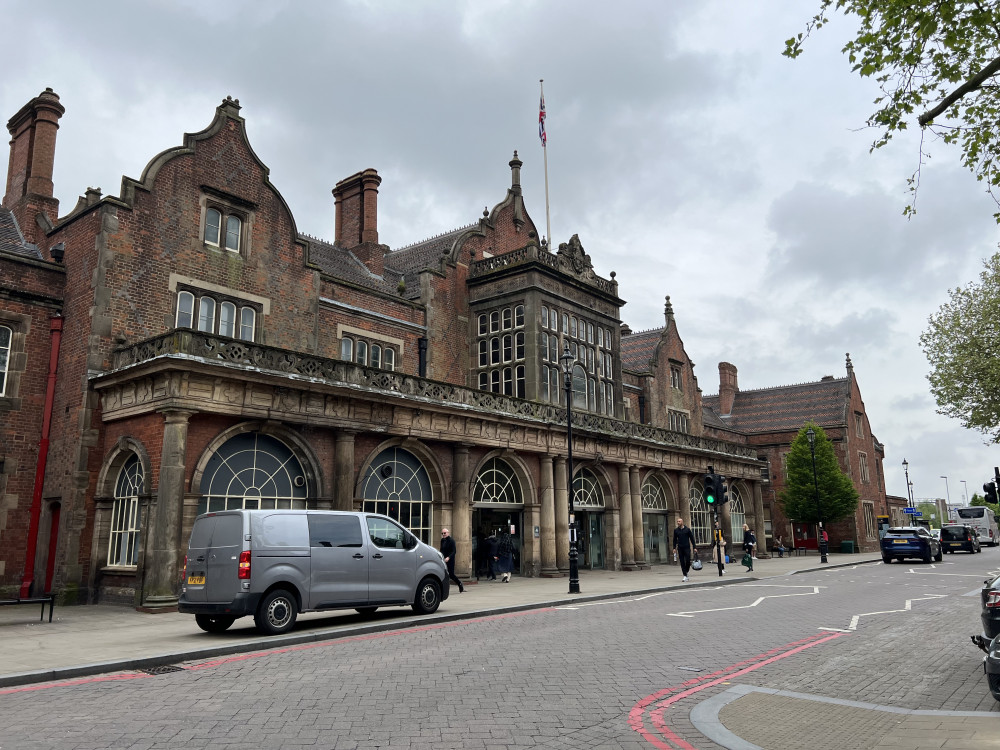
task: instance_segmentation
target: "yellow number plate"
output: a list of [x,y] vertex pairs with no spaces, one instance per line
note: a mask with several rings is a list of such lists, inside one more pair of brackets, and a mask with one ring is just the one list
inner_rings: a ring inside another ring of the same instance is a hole
[[204,585],[205,581],[205,576],[200,576],[192,575],[188,577],[187,583],[194,585]]

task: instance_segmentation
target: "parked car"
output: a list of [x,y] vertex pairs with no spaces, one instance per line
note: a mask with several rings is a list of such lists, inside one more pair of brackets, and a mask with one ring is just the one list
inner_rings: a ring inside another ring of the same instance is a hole
[[941,528],[941,543],[942,551],[948,553],[961,550],[971,553],[981,553],[981,546],[978,532],[971,526],[956,524],[947,524]]
[[353,608],[363,614],[373,613],[378,607],[410,605],[419,614],[432,614],[449,595],[449,577],[442,555],[389,517],[369,513],[295,510],[234,510],[202,514],[195,520],[185,561],[178,611],[195,615],[197,625],[207,632],[224,632],[239,617],[253,615],[257,629],[269,635],[290,631],[299,612]]
[[919,558],[928,564],[933,560],[940,561],[943,556],[940,542],[933,538],[928,530],[923,527],[890,527],[880,542],[883,563],[890,564],[893,558],[901,562],[906,558]]

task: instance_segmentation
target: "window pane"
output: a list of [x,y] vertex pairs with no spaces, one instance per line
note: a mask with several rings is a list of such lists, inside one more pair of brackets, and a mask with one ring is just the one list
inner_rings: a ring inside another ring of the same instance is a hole
[[479,341],[479,367],[486,367],[489,363],[489,353],[487,340],[484,339]]
[[11,346],[12,332],[11,328],[4,326],[0,326],[0,395],[5,395],[6,377],[9,361],[9,355]]
[[541,328],[548,328],[548,309],[544,305],[541,309],[541,313],[540,317],[541,321]]
[[215,300],[209,297],[201,297],[199,301],[199,313],[198,330],[206,332],[213,332],[215,321]]
[[515,327],[520,327],[524,325],[524,305],[519,305],[515,307],[514,316],[515,318],[514,323]]
[[490,316],[490,328],[491,332],[495,332],[499,331],[500,321],[499,312],[493,311]]
[[479,389],[484,390],[488,390],[489,386],[489,372],[484,371],[479,374]]
[[541,401],[545,402],[549,401],[549,369],[546,365],[541,368],[540,388],[540,392],[539,396]]
[[550,309],[550,321],[549,328],[554,331],[558,330],[557,329],[557,322],[558,314],[556,309]]
[[594,342],[594,325],[591,323],[587,323],[587,339],[588,343],[593,344]]
[[381,346],[373,344],[371,348],[371,355],[370,360],[371,366],[377,368],[381,367]]
[[503,336],[503,362],[510,362],[512,358],[512,346],[513,342],[512,337],[510,334]]
[[569,316],[565,312],[562,316],[562,334],[569,334]]
[[488,322],[487,315],[483,314],[478,316],[478,329],[479,335],[485,335],[488,331]]
[[515,353],[514,355],[516,360],[520,360],[524,359],[524,332],[519,332],[515,334]]
[[237,252],[239,251],[240,246],[241,220],[234,216],[228,216],[226,224],[226,249]]
[[223,302],[220,307],[220,319],[219,332],[221,336],[233,337],[235,332],[235,326],[236,308],[234,304],[230,302]]
[[341,360],[353,361],[353,339],[344,337],[341,342]]
[[495,337],[490,340],[491,348],[491,364],[498,364],[501,358],[500,341],[499,337]]
[[525,398],[525,367],[521,365],[515,368],[515,395],[519,398]]
[[549,341],[550,361],[554,362],[558,362],[560,354],[557,335],[551,335]]
[[595,379],[588,379],[588,407],[590,411],[596,411],[596,383]]
[[390,348],[386,348],[384,351],[384,368],[388,370],[394,370],[394,350]]
[[208,209],[206,216],[205,235],[204,239],[206,243],[218,246],[220,241],[221,214],[218,210],[212,209]]
[[597,331],[598,345],[599,347],[603,347],[604,345],[603,328],[598,327]]
[[513,377],[512,368],[508,367],[503,369],[503,379],[504,395],[513,395]]
[[570,320],[570,335],[575,338],[578,334],[577,318],[573,316]]
[[194,295],[188,292],[181,292],[178,296],[177,327],[181,327],[190,328],[193,326]]
[[358,364],[365,365],[367,364],[367,344],[363,341],[358,341],[356,348],[356,361]]
[[503,319],[503,326],[504,330],[510,329],[512,326],[512,312],[510,308],[505,308],[502,313]]
[[493,370],[491,373],[491,391],[499,393],[500,391],[500,370]]
[[542,361],[548,361],[549,357],[548,348],[548,335],[542,334],[540,342],[540,355]]
[[255,322],[256,314],[254,309],[249,307],[242,307],[240,313],[240,327],[239,338],[246,341],[255,341]]

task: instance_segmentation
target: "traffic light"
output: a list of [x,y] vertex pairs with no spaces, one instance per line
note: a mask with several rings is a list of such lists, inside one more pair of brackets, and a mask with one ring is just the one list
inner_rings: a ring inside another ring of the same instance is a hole
[[720,475],[715,475],[718,500],[718,504],[726,504],[729,500],[724,482],[725,478]]
[[998,501],[997,487],[994,481],[983,484],[983,488],[985,493],[986,501],[992,504],[996,504]]
[[704,481],[704,498],[706,503],[709,507],[713,508],[722,502],[721,498],[719,477],[713,473],[705,474]]

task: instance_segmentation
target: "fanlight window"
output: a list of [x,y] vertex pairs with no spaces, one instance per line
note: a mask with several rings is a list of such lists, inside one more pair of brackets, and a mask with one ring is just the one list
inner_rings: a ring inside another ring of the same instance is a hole
[[208,461],[201,484],[202,494],[198,507],[198,513],[230,509],[303,509],[307,507],[308,490],[303,468],[288,446],[274,437],[259,433],[244,433],[231,438],[218,449]]
[[523,504],[523,498],[520,483],[509,464],[501,459],[493,458],[488,461],[477,477],[474,492],[474,502],[479,503]]
[[574,500],[574,506],[580,508],[605,508],[605,500],[602,488],[596,476],[588,469],[582,469],[576,476],[573,482]]
[[668,510],[667,499],[662,487],[659,483],[651,479],[647,479],[642,485],[641,492],[643,508],[649,510]]
[[144,477],[141,463],[136,455],[132,454],[121,469],[116,482],[107,562],[108,566],[135,566],[137,562],[141,514],[139,496],[142,490]]
[[366,473],[361,485],[362,507],[364,511],[383,514],[401,523],[425,543],[430,541],[432,501],[432,491],[428,473],[416,456],[402,448],[394,447],[383,451],[373,460]]

